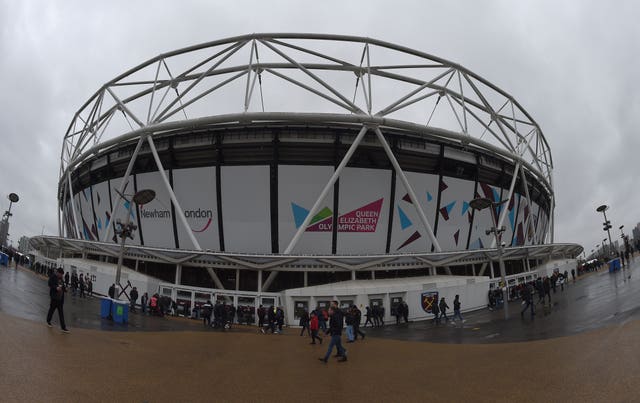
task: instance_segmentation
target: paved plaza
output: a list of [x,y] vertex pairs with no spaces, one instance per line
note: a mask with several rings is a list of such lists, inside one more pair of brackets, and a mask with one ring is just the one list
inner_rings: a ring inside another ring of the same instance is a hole
[[48,328],[44,322],[48,303],[46,280],[26,270],[1,267],[0,274],[0,342],[2,346],[0,373],[0,391],[3,401],[121,401],[144,402],[177,401],[571,401],[593,402],[640,400],[636,374],[640,369],[636,346],[639,340],[640,272],[627,279],[627,273],[593,273],[553,295],[554,306],[549,316],[539,313],[533,321],[527,316],[520,318],[518,303],[511,304],[512,319],[504,322],[502,311],[466,313],[464,325],[434,325],[430,321],[388,326],[382,329],[367,329],[367,339],[347,345],[349,360],[346,364],[332,361],[325,365],[316,360],[325,353],[325,345],[310,346],[308,338],[298,336],[297,329],[287,329],[283,335],[261,335],[253,327],[239,326],[228,332],[206,331],[198,321],[179,318],[154,318],[133,313],[128,328],[99,319],[97,299],[82,300],[66,297],[65,312],[71,334],[63,334],[58,327]]

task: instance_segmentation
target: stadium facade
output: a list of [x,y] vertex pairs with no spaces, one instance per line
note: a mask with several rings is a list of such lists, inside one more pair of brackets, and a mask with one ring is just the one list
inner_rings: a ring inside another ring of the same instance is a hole
[[[512,96],[463,66],[415,50],[369,38],[305,34],[251,34],[198,45],[159,55],[104,84],[76,113],[64,138],[58,187],[59,237],[36,237],[31,241],[41,252],[52,248],[73,255],[112,261],[119,254],[114,223],[130,220],[138,226],[135,236],[124,249],[126,264],[173,283],[178,287],[257,292],[280,291],[347,280],[444,275],[493,276],[491,263],[497,259],[496,240],[486,229],[505,227],[501,237],[509,274],[526,273],[541,259],[576,256],[582,248],[575,244],[553,244],[554,196],[551,151],[539,126]],[[155,190],[156,199],[144,205],[129,205],[119,194],[131,195],[143,189]],[[479,196],[496,203],[486,210],[473,210],[468,203]]]

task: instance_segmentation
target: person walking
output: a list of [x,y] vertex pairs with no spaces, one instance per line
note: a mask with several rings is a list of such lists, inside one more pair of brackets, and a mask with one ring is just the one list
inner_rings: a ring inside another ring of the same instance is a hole
[[50,277],[48,282],[50,298],[51,298],[50,305],[46,320],[49,327],[53,327],[51,321],[54,312],[57,308],[61,328],[63,332],[68,333],[69,331],[66,326],[64,318],[63,308],[64,300],[64,294],[66,290],[63,281],[64,270],[62,268],[58,268],[55,274]]
[[366,319],[364,324],[363,327],[367,327],[367,323],[371,324],[372,328],[374,326],[374,322],[372,320],[372,314],[370,306],[367,306],[365,312],[365,317]]
[[434,316],[433,321],[434,324],[439,324],[440,322],[440,315],[439,317],[440,310],[439,308],[437,298],[432,304],[431,311]]
[[264,334],[265,332],[265,319],[267,314],[266,309],[262,306],[264,305],[260,305],[257,311],[258,319],[258,327],[260,331]]
[[360,330],[360,326],[362,313],[361,310],[354,306],[354,318],[353,322],[354,330],[355,340],[357,340],[359,334],[361,337],[363,341],[366,335],[366,334]]
[[446,314],[446,311],[449,307],[445,301],[445,297],[442,297],[440,301],[439,307],[440,311],[440,316],[441,318],[444,317],[445,321],[448,321],[448,318]]
[[[550,293],[551,285],[551,281],[548,276],[544,276],[546,277],[543,280],[543,284],[544,296],[548,297],[548,302],[550,306],[551,303],[551,297]],[[544,302],[544,297],[543,299],[543,304]]]
[[533,291],[531,286],[530,284],[526,284],[521,293],[522,298],[523,302],[525,305],[523,309],[521,311],[521,315],[522,319],[524,316],[524,312],[528,309],[526,308],[530,308],[531,313],[531,317],[532,319],[535,314],[534,309],[534,305],[532,299],[532,295]]
[[322,331],[326,331],[327,329],[328,312],[325,308],[323,308],[319,310],[319,315],[318,320],[319,318],[319,324],[320,328]]
[[345,316],[347,343],[351,343],[354,342],[353,311],[351,308],[347,308],[345,315]]
[[401,305],[403,318],[405,323],[408,323],[408,319],[409,309],[408,304],[405,302],[407,301],[403,301]]
[[307,333],[310,337],[309,318],[309,314],[306,309],[305,309],[302,314],[299,321],[299,325],[303,328],[301,328],[300,336],[303,336],[306,328],[307,332]]
[[379,307],[376,305],[375,304],[372,308],[373,324],[374,327],[378,327],[380,326],[379,321]]
[[205,304],[203,304],[202,309],[202,311],[203,323],[206,328],[211,327],[211,316],[213,309],[213,305],[210,300],[207,300]]
[[81,298],[85,298],[86,297],[85,292],[85,287],[86,287],[85,283],[85,279],[83,274],[81,272],[79,279],[79,286],[80,294],[79,294]]
[[461,322],[464,322],[463,318],[462,318],[460,310],[461,310],[461,303],[459,299],[459,295],[456,295],[454,299],[453,305],[454,305],[453,309],[454,309],[453,319],[455,322],[456,318],[456,317],[460,319]]
[[318,337],[319,325],[319,321],[315,311],[311,313],[310,324],[310,329],[312,341],[310,344],[316,344],[315,341],[317,338],[319,341],[321,345],[322,343],[322,337]]
[[347,361],[347,352],[342,345],[341,338],[343,326],[343,315],[338,306],[337,301],[333,301],[329,311],[330,322],[327,334],[331,334],[331,340],[329,344],[327,352],[324,357],[318,359],[326,364],[335,345],[337,349],[337,357],[339,357],[339,362],[343,362]]
[[136,287],[133,287],[130,294],[130,302],[131,312],[135,312],[135,308],[138,297],[138,291]]
[[143,315],[145,312],[146,314],[146,310],[149,298],[147,292],[145,292],[141,298],[141,305]]

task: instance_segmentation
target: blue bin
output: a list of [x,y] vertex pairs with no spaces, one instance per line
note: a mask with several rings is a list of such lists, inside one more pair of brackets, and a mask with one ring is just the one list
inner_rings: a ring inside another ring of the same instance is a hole
[[617,271],[621,269],[621,263],[620,258],[616,258],[609,261],[609,273]]
[[113,305],[113,309],[112,313],[114,322],[119,323],[128,323],[128,313],[129,305],[127,301],[122,301],[114,300]]
[[8,255],[2,252],[0,252],[0,264],[6,266],[10,265],[9,264],[9,259]]
[[100,310],[100,314],[101,318],[108,318],[111,312],[112,304],[112,300],[109,298],[102,298],[101,301]]

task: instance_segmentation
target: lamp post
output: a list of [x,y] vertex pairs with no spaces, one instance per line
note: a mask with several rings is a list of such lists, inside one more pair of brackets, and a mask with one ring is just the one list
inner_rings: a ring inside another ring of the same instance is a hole
[[491,206],[491,210],[493,222],[491,229],[486,230],[486,235],[493,233],[495,238],[496,246],[498,254],[498,259],[502,283],[505,288],[504,307],[505,320],[507,320],[509,316],[508,309],[508,301],[509,297],[508,292],[508,285],[506,281],[506,272],[504,262],[502,257],[503,255],[503,247],[501,241],[501,234],[507,229],[503,226],[500,228],[496,228],[497,224],[497,220],[495,216],[495,208],[500,205],[506,202],[508,200],[504,200],[499,202],[495,202],[487,198],[477,198],[470,201],[469,204],[474,210],[480,211]]
[[10,201],[8,210],[4,212],[2,219],[0,222],[0,246],[5,247],[7,246],[8,233],[9,227],[9,219],[12,215],[11,212],[11,208],[13,203],[17,203],[19,200],[19,196],[15,193],[11,193],[7,196]]
[[[609,206],[605,205],[600,205],[602,206],[597,207],[596,211],[598,212],[602,212],[604,217],[603,230],[607,231],[608,235],[609,243],[610,246],[609,251],[609,255],[613,249],[613,246],[611,238],[610,230],[612,227],[610,221],[607,220],[606,214],[606,210],[608,210]],[[606,242],[606,237],[605,240]]]
[[[127,195],[121,194],[116,190],[120,197],[127,202],[127,217],[124,226],[117,220],[115,234],[121,237],[120,252],[119,254],[115,282],[120,291],[122,288],[120,283],[121,271],[125,247],[125,242],[127,237],[133,239],[133,232],[137,229],[136,225],[130,222],[131,210],[131,200],[127,199]],[[149,189],[145,189],[134,194],[132,199],[135,204],[138,205],[146,204],[152,201],[155,197],[155,191]]]

